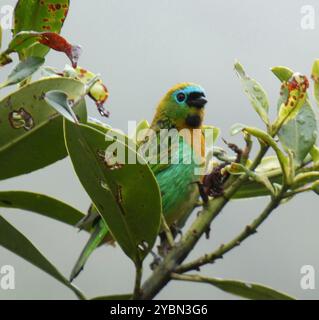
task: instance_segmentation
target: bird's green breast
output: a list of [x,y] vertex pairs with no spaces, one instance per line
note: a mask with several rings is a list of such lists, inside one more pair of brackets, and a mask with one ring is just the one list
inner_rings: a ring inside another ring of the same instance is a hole
[[192,156],[192,148],[185,142],[181,138],[178,150],[172,155],[171,160],[178,156],[178,161],[176,161],[165,169],[156,174],[156,178],[160,188],[162,196],[162,200],[163,212],[167,220],[168,224],[178,221],[190,213],[194,209],[194,204],[198,199],[198,187],[194,182],[199,180],[199,177],[194,173],[197,165]]

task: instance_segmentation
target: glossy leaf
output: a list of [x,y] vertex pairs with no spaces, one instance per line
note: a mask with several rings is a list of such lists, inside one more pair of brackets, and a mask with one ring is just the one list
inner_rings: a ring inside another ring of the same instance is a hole
[[318,106],[319,106],[319,60],[316,60],[313,65],[312,69],[312,73],[311,76],[314,82],[314,96]]
[[13,209],[18,209],[30,211],[55,220],[65,223],[69,225],[74,226],[84,217],[83,213],[67,204],[60,201],[51,197],[41,194],[23,191],[2,191],[0,194],[0,207],[3,207]]
[[37,71],[44,63],[44,59],[39,57],[30,57],[25,60],[19,63],[13,70],[9,75],[6,81],[1,84],[0,83],[0,88],[1,88],[19,83],[29,77]]
[[281,88],[280,97],[278,103],[278,116],[274,125],[273,126],[276,131],[279,129],[291,120],[292,120],[297,116],[299,112],[307,102],[307,90],[309,87],[309,83],[307,77],[298,73],[294,73],[292,77],[287,81],[283,81]]
[[[130,258],[136,263],[145,257],[154,244],[159,229],[161,209],[161,200],[158,185],[152,172],[139,156],[136,164],[127,164],[127,160],[110,164],[108,157],[105,152],[112,144],[114,147],[114,138],[109,133],[105,134],[86,125],[78,125],[65,120],[65,136],[67,148],[75,170],[83,186],[108,226],[115,239]],[[117,155],[123,151],[135,156],[137,155],[118,139],[117,146]]]
[[[60,33],[63,24],[68,12],[69,6],[69,0],[19,0],[15,8],[14,15],[14,26],[13,35],[17,35],[19,32],[24,31],[51,32]],[[22,57],[34,56],[43,57],[48,53],[49,49],[48,47],[41,44],[36,44],[33,46],[25,49],[22,53]]]
[[318,146],[314,145],[310,151],[311,158],[313,162],[317,165],[319,162],[319,150]]
[[24,53],[38,45],[42,44],[41,45],[55,50],[56,51],[65,53],[70,60],[74,68],[76,68],[80,56],[82,52],[82,47],[78,45],[72,45],[64,38],[57,33],[51,32],[22,31],[16,34],[10,43],[8,49],[1,54],[1,57],[4,57],[9,54],[13,52],[17,52],[23,59],[20,60],[25,60],[27,56],[24,55]]
[[19,256],[40,269],[50,275],[58,281],[74,291],[76,295],[80,298],[84,298],[81,292],[67,280],[51,262],[45,258],[41,252],[20,232],[13,226],[8,222],[0,215],[0,245]]
[[[286,84],[293,81],[294,72],[290,69],[285,67],[276,67],[271,70],[278,78],[278,79],[284,83],[281,89],[281,95],[278,104],[279,114],[278,119],[282,118],[286,118],[279,131],[278,136],[282,144],[286,151],[292,151],[296,164],[300,164],[311,150],[317,138],[317,125],[316,116],[312,108],[305,92],[303,93],[304,97],[300,96],[299,88],[296,90],[289,91]],[[280,115],[282,109],[291,108],[292,103],[295,103],[292,107],[296,109],[287,117],[287,110]]]
[[292,70],[287,67],[282,66],[279,66],[271,68],[272,73],[282,82],[287,81],[291,78],[294,72]]
[[237,123],[233,125],[230,130],[230,133],[233,137],[233,135],[237,135],[239,133],[243,131],[243,130],[246,126],[246,125],[238,123]]
[[78,121],[74,112],[72,108],[72,104],[69,99],[68,96],[65,92],[61,91],[53,90],[54,91],[50,91],[45,94],[45,101],[50,105],[53,107],[62,115],[67,119],[72,122],[76,123]]
[[[89,95],[94,101],[98,107],[100,112],[103,117],[103,115],[107,115],[109,114],[105,111],[108,114],[103,114],[103,106],[108,98],[109,97],[109,93],[104,83],[100,79],[94,83],[91,87],[89,91]],[[85,69],[81,67],[73,68],[69,67],[71,66],[66,66],[65,70],[63,72],[65,76],[68,76],[77,79],[81,81],[87,85],[89,85],[90,81],[94,80],[95,79],[97,75],[88,70]]]
[[317,123],[315,114],[308,102],[306,101],[304,105],[295,117],[285,124],[278,133],[278,136],[285,150],[291,150],[293,153],[294,159],[298,165],[303,161],[312,148],[316,141],[317,135]]
[[256,300],[295,300],[294,298],[286,294],[260,284],[244,282],[235,280],[228,280],[212,278],[204,278],[204,282],[208,283],[224,291],[247,299]]
[[271,172],[280,170],[280,164],[277,157],[275,156],[270,156],[268,157],[264,157],[261,161],[260,165],[257,167],[255,171],[259,173],[271,173]]
[[[71,98],[75,99],[83,94],[84,90],[84,85],[80,82],[73,79],[63,78],[48,78],[27,85],[12,93],[0,101],[0,120],[1,124],[0,129],[0,179],[5,179],[27,173],[42,168],[59,160],[64,158],[67,154],[64,142],[63,133],[63,124],[62,119],[54,109],[45,102],[44,97],[45,93],[54,89],[65,91]],[[75,112],[84,123],[87,117],[85,103],[84,101],[75,108]]]
[[132,294],[117,294],[119,295],[102,296],[97,297],[90,299],[93,300],[130,300],[132,298]]
[[235,70],[238,76],[241,81],[244,91],[255,110],[259,115],[264,122],[264,123],[269,124],[268,112],[269,108],[269,104],[267,96],[265,91],[259,83],[255,80],[249,77],[245,72],[242,65],[238,61],[235,65]]

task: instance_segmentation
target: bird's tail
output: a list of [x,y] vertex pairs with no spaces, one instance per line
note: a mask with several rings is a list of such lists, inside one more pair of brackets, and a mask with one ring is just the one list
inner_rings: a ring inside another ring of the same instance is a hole
[[70,277],[70,281],[73,281],[79,274],[82,271],[85,264],[92,253],[101,243],[109,231],[106,225],[102,219],[99,219],[99,220],[94,227],[93,233],[91,234],[90,238],[83,249],[75,265],[72,270]]

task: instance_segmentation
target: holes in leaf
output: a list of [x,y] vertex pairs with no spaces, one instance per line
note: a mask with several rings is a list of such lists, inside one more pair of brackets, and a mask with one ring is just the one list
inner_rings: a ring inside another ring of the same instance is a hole
[[149,243],[148,245],[147,241],[143,240],[139,245],[138,243],[138,249],[144,252],[146,252],[149,248]]
[[18,109],[20,110],[15,110],[10,113],[9,116],[9,120],[10,124],[13,128],[18,129],[22,128],[26,130],[27,131],[31,130],[34,126],[34,121],[30,113],[29,113],[23,108]]

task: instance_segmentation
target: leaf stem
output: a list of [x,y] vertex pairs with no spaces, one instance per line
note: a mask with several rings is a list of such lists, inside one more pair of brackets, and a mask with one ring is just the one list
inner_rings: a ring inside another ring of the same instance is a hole
[[137,300],[140,299],[141,293],[141,286],[143,270],[142,266],[142,262],[138,262],[136,263],[135,264],[135,271],[136,269],[135,278],[135,285],[133,295],[133,300]]
[[84,294],[78,287],[73,284],[69,282],[66,283],[66,284],[69,289],[71,289],[80,300],[87,300],[87,298]]

